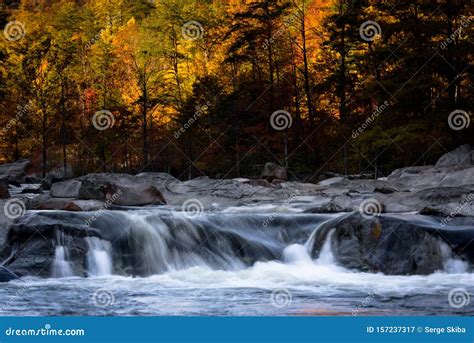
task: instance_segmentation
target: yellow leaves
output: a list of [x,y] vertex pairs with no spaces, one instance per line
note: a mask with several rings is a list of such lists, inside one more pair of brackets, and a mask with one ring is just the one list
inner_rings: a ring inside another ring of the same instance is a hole
[[72,42],[76,41],[81,40],[81,35],[78,33],[74,33],[71,38],[71,41],[74,41]]
[[44,75],[49,65],[48,61],[45,59],[44,58],[41,62],[40,67],[39,65],[39,70],[38,70],[40,74]]

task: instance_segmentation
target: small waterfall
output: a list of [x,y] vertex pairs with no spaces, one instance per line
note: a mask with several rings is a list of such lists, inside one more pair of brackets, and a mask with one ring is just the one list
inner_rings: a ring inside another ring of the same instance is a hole
[[75,276],[72,269],[72,265],[70,261],[68,261],[68,251],[66,247],[61,245],[57,245],[55,249],[55,256],[53,264],[52,276],[56,278],[67,277]]
[[[316,217],[312,214],[299,214],[297,218],[287,215],[271,217],[271,227],[263,226],[269,218],[269,214],[239,213],[208,213],[195,217],[189,217],[179,212],[171,211],[145,209],[138,211],[105,211],[91,223],[90,230],[95,230],[100,236],[89,234],[84,237],[74,237],[75,247],[84,242],[87,249],[83,258],[69,258],[67,254],[80,253],[82,249],[72,250],[72,237],[67,236],[71,243],[66,245],[62,236],[58,236],[54,275],[64,276],[73,274],[60,271],[72,266],[77,276],[76,263],[84,262],[84,269],[89,277],[103,276],[115,273],[122,275],[147,276],[196,267],[230,271],[241,270],[256,263],[284,259],[298,263],[309,258],[303,250],[308,247],[306,243],[314,231],[319,229],[320,225],[334,217],[321,215]],[[59,217],[66,221],[80,225],[89,219],[90,213],[55,213],[55,220]]]
[[85,237],[88,246],[87,261],[87,270],[89,276],[104,276],[112,274],[113,268],[111,253],[112,249],[110,242],[101,239],[96,237]]
[[74,276],[73,266],[69,259],[69,251],[67,247],[68,243],[68,237],[61,231],[56,231],[56,239],[55,256],[52,267],[52,276],[56,278],[69,277]]
[[320,252],[319,257],[317,260],[318,265],[319,264],[326,265],[332,265],[336,264],[335,258],[331,248],[332,237],[334,233],[334,230],[331,230],[327,235],[324,243]]
[[283,252],[283,259],[285,263],[295,264],[304,262],[307,263],[312,263],[312,260],[309,253],[304,245],[298,244],[292,244],[285,248]]
[[443,258],[443,268],[445,272],[450,273],[465,273],[469,272],[469,264],[461,259],[453,253],[452,249],[450,248],[448,244],[443,241],[439,241],[440,248]]
[[128,238],[132,253],[138,261],[135,262],[136,268],[141,270],[139,274],[148,275],[158,274],[171,269],[171,260],[169,245],[167,241],[169,234],[167,226],[162,222],[160,218],[149,218],[142,216],[131,214],[132,225],[130,229],[130,234]]

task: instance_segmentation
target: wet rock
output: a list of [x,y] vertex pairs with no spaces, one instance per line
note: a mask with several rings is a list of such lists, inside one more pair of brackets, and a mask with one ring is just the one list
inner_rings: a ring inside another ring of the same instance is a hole
[[452,151],[442,155],[435,165],[435,167],[448,167],[455,166],[453,167],[463,166],[467,166],[474,165],[473,152],[471,146],[466,144],[459,147]]
[[417,166],[398,169],[392,172],[387,178],[388,181],[398,183],[404,185],[406,189],[417,190],[438,187],[462,187],[474,184],[474,164],[472,160],[472,151],[470,145],[464,145],[442,156],[435,166]]
[[0,266],[0,282],[8,282],[19,278],[16,274],[12,272],[8,269],[2,266]]
[[247,180],[243,182],[245,183],[254,186],[258,186],[272,188],[275,186],[273,184],[264,179],[253,179],[251,180]]
[[0,199],[5,199],[10,198],[10,194],[8,188],[8,183],[6,179],[0,179]]
[[[473,245],[471,241],[474,236],[474,228],[468,229],[461,235],[455,235],[447,230],[440,233],[439,228],[422,221],[412,221],[390,216],[377,216],[365,218],[360,213],[354,213],[337,219],[324,225],[317,233],[313,247],[313,254],[317,256],[325,240],[331,238],[331,248],[337,262],[345,267],[370,272],[382,272],[386,274],[398,275],[429,274],[443,269],[444,258],[440,243],[441,238],[460,251],[466,252],[472,249]],[[473,264],[474,256],[466,256]]]
[[26,159],[22,159],[12,163],[0,165],[0,178],[4,178],[10,183],[19,185],[17,184],[25,183],[25,178],[27,174],[27,170],[31,165],[31,161]]
[[110,208],[104,202],[93,200],[82,200],[70,199],[70,200],[58,198],[52,198],[44,201],[36,202],[32,209],[39,210],[54,210],[77,211],[96,211],[102,208]]
[[261,177],[262,178],[267,180],[271,183],[273,179],[287,180],[287,172],[285,168],[274,163],[269,162],[265,164]]
[[393,187],[376,187],[373,192],[385,194],[389,194],[394,193],[400,191],[397,188]]
[[387,212],[395,213],[400,212],[405,212],[422,211],[426,213],[428,207],[433,212],[447,216],[454,212],[458,216],[474,216],[474,190],[470,190],[473,186],[468,188],[452,187],[442,187],[425,189],[415,192],[400,192],[386,195],[381,201],[385,204]]
[[50,277],[55,256],[55,248],[59,244],[58,237],[61,236],[61,244],[67,245],[69,254],[69,260],[71,263],[74,274],[80,276],[84,275],[84,258],[87,253],[87,245],[83,237],[92,236],[99,236],[97,231],[87,227],[85,221],[79,220],[75,222],[67,222],[55,219],[55,217],[48,217],[35,214],[26,214],[17,220],[10,226],[4,247],[1,252],[1,257],[5,262],[5,266],[14,273],[20,276],[29,275],[43,277]]
[[323,186],[331,186],[331,185],[343,182],[347,180],[346,178],[342,176],[337,176],[339,177],[334,177],[327,179],[324,180],[318,183],[318,185]]
[[126,174],[89,174],[77,179],[60,182],[53,184],[50,193],[52,197],[61,198],[70,198],[74,199],[108,201],[115,205],[124,206],[139,206],[155,204],[156,205],[166,203],[164,198],[160,191],[154,186],[147,183],[145,177],[136,177]]
[[78,198],[82,183],[80,180],[71,180],[65,181],[55,183],[51,186],[50,193],[51,197],[62,198]]

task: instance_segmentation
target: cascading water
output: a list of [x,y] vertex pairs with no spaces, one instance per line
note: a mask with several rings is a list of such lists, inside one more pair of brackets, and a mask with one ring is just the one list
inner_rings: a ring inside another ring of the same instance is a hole
[[[58,234],[55,244],[56,255],[52,275],[58,277],[88,274],[89,278],[63,278],[59,280],[38,280],[29,288],[27,305],[43,309],[49,314],[62,315],[64,310],[57,307],[51,297],[60,297],[68,308],[73,308],[77,315],[143,315],[298,315],[340,313],[350,315],[356,307],[359,311],[379,315],[393,309],[402,314],[455,314],[462,310],[465,314],[474,315],[474,311],[470,305],[457,310],[450,307],[447,298],[450,290],[461,288],[473,294],[474,274],[465,271],[465,263],[452,253],[450,246],[442,246],[446,270],[428,275],[388,275],[350,270],[337,264],[332,249],[335,232],[332,220],[341,218],[341,214],[328,215],[299,213],[279,214],[269,219],[268,213],[232,212],[207,213],[191,218],[171,209],[143,209],[124,211],[104,211],[87,229],[79,230],[93,213],[49,212],[34,213],[55,228],[57,221],[68,224],[63,234]],[[107,287],[120,302],[120,306],[112,305],[105,310],[84,302],[84,292],[92,294],[101,287]],[[291,306],[282,308],[272,306],[271,297],[275,290],[283,290],[291,295]],[[358,308],[369,295],[370,301],[366,308]],[[426,303],[437,303],[437,309],[426,307]],[[30,313],[29,307],[23,307],[23,314]],[[15,295],[15,285],[10,292]]]
[[112,250],[111,243],[96,237],[85,237],[88,246],[87,261],[87,270],[89,276],[104,276],[111,275],[113,270],[112,259],[111,254]]
[[455,256],[451,248],[443,241],[439,241],[440,248],[444,262],[443,263],[444,267],[444,271],[448,273],[465,273],[469,271],[469,264],[465,261],[461,260],[459,257]]
[[57,234],[57,237],[55,251],[55,255],[52,268],[52,276],[56,278],[69,277],[74,276],[73,267],[72,269],[72,264],[69,260],[69,252],[67,246],[67,238],[60,230]]
[[331,230],[327,235],[326,240],[325,240],[319,255],[319,257],[317,260],[318,263],[324,265],[335,265],[335,258],[331,247],[332,237],[334,233],[334,230]]
[[106,240],[113,242],[114,269],[120,274],[146,276],[164,273],[168,271],[181,270],[199,266],[222,270],[238,270],[252,265],[256,262],[274,260],[281,257],[284,248],[293,243],[303,245],[319,222],[329,219],[322,216],[320,220],[315,221],[313,216],[302,215],[300,219],[300,229],[292,231],[287,229],[294,219],[283,217],[275,219],[271,229],[261,230],[267,215],[247,214],[211,214],[190,218],[181,213],[172,211],[155,212],[141,211],[139,213],[119,212],[104,215],[94,223],[94,228],[104,233]]

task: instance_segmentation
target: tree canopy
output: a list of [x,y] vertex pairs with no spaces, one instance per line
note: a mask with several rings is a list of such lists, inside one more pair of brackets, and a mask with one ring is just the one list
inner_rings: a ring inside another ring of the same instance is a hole
[[28,0],[9,1],[0,7],[0,22],[3,32],[0,42],[0,161],[5,162],[30,157],[41,174],[59,168],[72,168],[76,174],[103,171],[127,172],[164,171],[184,179],[205,175],[216,177],[256,176],[264,162],[272,161],[288,166],[292,178],[311,179],[324,171],[348,173],[374,173],[381,176],[400,166],[433,163],[440,154],[462,143],[473,142],[474,124],[470,123],[473,100],[473,9],[470,0],[369,1],[319,0],[244,1],[240,0]]

